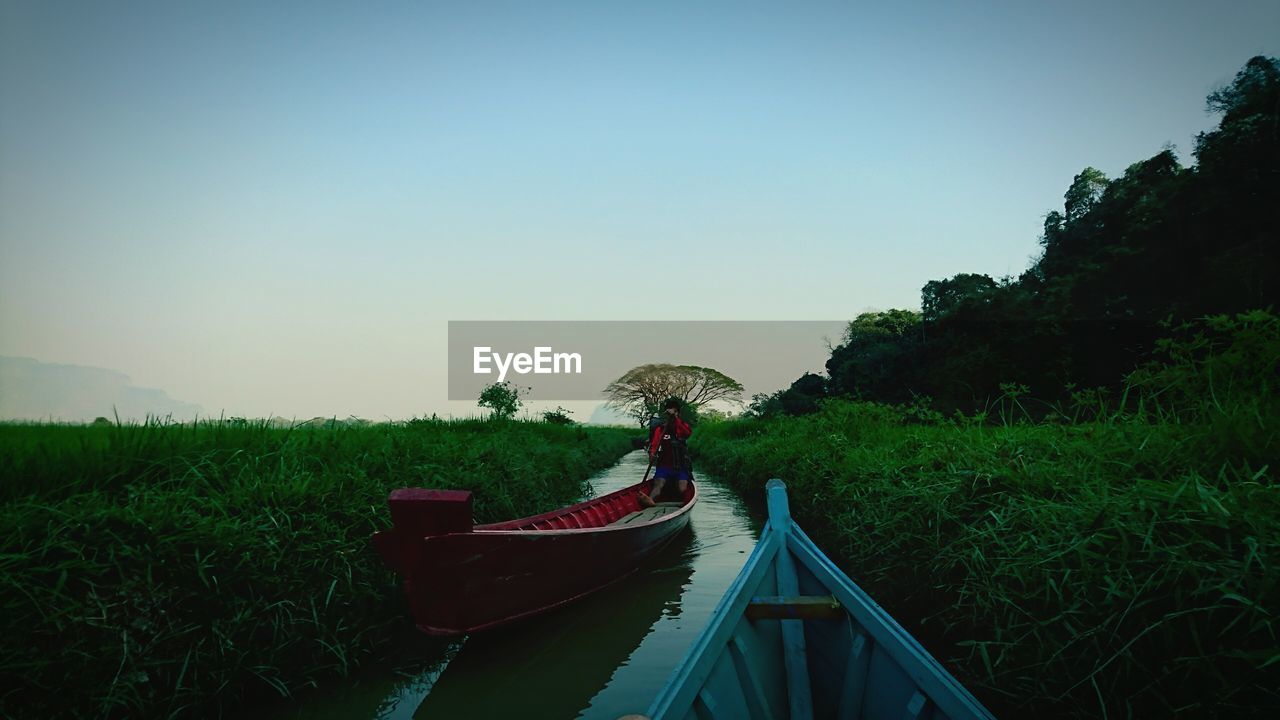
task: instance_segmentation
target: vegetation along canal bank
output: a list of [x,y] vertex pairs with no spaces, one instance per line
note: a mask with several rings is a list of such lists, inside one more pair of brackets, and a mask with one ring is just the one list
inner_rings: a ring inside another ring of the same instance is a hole
[[477,521],[488,522],[552,509],[582,498],[587,478],[631,450],[632,430],[511,421],[448,421],[431,419],[392,424],[282,429],[263,423],[232,421],[90,427],[22,424],[0,424],[0,515],[3,654],[0,658],[0,717],[162,717],[225,714],[345,674],[383,651],[394,633],[411,631],[401,589],[370,546],[370,534],[389,525],[387,491],[404,486],[472,488]]
[[749,498],[758,498],[770,476],[786,479],[796,516],[814,528],[817,542],[1001,717],[1267,717],[1280,707],[1280,649],[1273,616],[1280,603],[1280,493],[1275,482],[1280,416],[1274,373],[1280,358],[1280,319],[1258,312],[1243,320],[1217,322],[1225,334],[1212,349],[1184,354],[1131,375],[1125,405],[1095,414],[1079,407],[1029,413],[1029,400],[1006,395],[986,414],[945,416],[918,407],[828,398],[810,413],[704,424],[699,430],[698,463]]

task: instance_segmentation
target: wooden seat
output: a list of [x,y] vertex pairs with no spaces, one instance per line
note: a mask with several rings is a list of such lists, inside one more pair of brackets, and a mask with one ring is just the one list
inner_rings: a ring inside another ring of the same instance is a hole
[[639,510],[628,514],[609,524],[609,526],[616,526],[647,522],[677,511],[684,504],[677,502],[662,502],[652,507]]

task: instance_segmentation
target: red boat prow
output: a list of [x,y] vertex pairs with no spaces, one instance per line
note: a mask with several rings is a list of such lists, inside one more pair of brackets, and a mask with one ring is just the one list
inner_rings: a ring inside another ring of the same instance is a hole
[[644,509],[639,502],[638,491],[652,487],[644,482],[588,501],[535,516],[473,527],[470,491],[409,489],[394,490],[389,497],[393,528],[373,535],[375,546],[385,562],[402,577],[418,628],[433,635],[456,635],[490,628],[554,608],[611,584],[634,572],[642,561],[666,545],[686,527],[698,494],[694,483],[690,482],[682,500]]

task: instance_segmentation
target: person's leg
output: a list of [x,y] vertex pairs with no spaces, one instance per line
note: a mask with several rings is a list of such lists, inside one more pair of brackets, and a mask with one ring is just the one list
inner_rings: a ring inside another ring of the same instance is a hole
[[681,469],[676,471],[673,477],[678,480],[677,488],[679,493],[678,501],[683,502],[690,482],[692,479],[691,473],[686,469]]
[[655,478],[651,498],[656,501],[660,498],[663,492],[665,483],[665,478]]
[[664,491],[670,493],[674,486],[682,488],[684,485],[684,481],[688,474],[678,468],[666,467],[659,469],[659,472],[655,473],[655,479],[663,485],[656,485],[652,496],[655,501],[662,502],[683,501],[683,493],[682,489],[680,498],[662,497]]
[[667,478],[667,469],[660,467],[654,470],[652,490],[650,495],[645,495],[643,491],[640,493],[639,500],[641,505],[645,507],[653,507],[659,499],[664,487],[665,482]]

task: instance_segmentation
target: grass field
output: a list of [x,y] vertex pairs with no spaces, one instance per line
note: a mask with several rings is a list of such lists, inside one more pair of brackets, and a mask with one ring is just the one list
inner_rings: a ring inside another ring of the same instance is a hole
[[[829,401],[817,415],[707,425],[697,436],[698,466],[758,499],[768,477],[785,479],[797,515],[847,571],[1003,717],[1270,717],[1280,706],[1280,647],[1274,613],[1280,606],[1280,495],[1274,467],[1254,458],[1224,460],[1212,450],[1226,441],[1215,424],[1176,421],[1173,417],[1031,424],[935,419],[926,423],[898,408],[847,401]],[[1265,417],[1273,437],[1276,417]],[[1274,451],[1274,437],[1259,452]]]
[[0,424],[0,589],[0,629],[4,638],[0,667],[0,717],[169,717],[216,716],[344,674],[378,653],[391,635],[408,627],[398,583],[372,551],[369,534],[388,525],[387,490],[405,485],[473,489],[477,521],[491,521],[550,509],[580,499],[587,476],[628,452],[633,431],[524,422],[444,421],[434,419],[359,427],[276,429],[263,423],[216,421],[196,425],[156,424],[97,427]]

